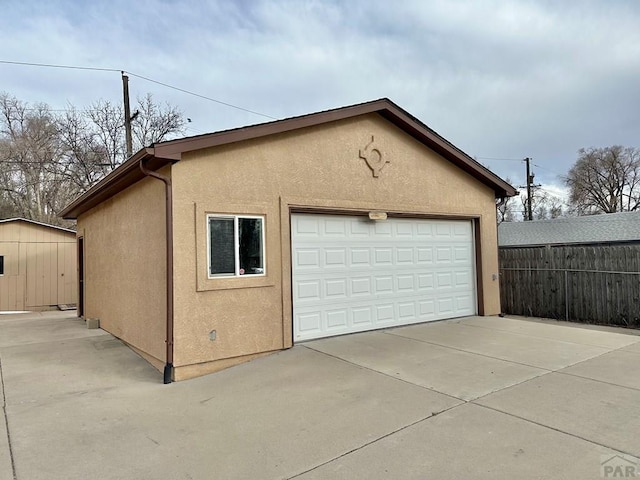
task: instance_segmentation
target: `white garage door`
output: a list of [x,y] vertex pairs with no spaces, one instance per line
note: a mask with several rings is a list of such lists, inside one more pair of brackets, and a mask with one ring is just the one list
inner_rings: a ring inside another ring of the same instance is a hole
[[292,214],[293,307],[294,341],[298,341],[414,323],[476,314],[473,232],[471,221],[460,221],[393,218],[374,222],[365,217],[311,214]]

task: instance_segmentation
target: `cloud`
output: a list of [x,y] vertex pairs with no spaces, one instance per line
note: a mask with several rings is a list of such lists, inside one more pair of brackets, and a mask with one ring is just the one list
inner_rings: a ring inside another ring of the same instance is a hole
[[[581,146],[637,145],[640,63],[640,5],[634,1],[603,2],[497,1],[430,1],[410,0],[400,3],[377,0],[335,1],[262,0],[197,2],[150,0],[116,2],[30,2],[29,6],[13,3],[5,7],[0,24],[6,40],[0,47],[0,59],[109,67],[123,69],[277,117],[286,117],[388,96],[472,156],[521,159],[529,155],[540,167],[537,178],[546,183],[558,182],[556,173],[566,173]],[[81,106],[103,97],[119,103],[121,83],[118,74],[41,69],[0,65],[4,89],[27,102],[45,101],[60,109],[69,101]],[[177,104],[192,120],[192,134],[259,122],[265,119],[132,78],[132,96],[152,92],[156,98]],[[524,179],[524,167],[517,161],[485,161],[499,174]]]

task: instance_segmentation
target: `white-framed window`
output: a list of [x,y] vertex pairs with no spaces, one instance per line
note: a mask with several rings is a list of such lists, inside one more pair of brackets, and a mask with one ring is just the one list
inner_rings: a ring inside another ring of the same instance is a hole
[[263,216],[207,214],[207,238],[208,278],[251,276],[262,276],[266,275],[265,262],[265,249],[264,220]]

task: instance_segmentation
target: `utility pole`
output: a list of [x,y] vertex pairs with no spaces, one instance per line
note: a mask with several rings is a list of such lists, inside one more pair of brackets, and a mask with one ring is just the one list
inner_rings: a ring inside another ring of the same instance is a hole
[[128,159],[132,154],[132,137],[131,122],[129,93],[128,82],[128,77],[123,70],[122,73],[124,105],[124,121],[126,136],[126,158]]
[[523,160],[526,162],[526,178],[527,184],[526,182],[527,194],[527,211],[528,221],[533,221],[532,208],[532,204],[531,187],[533,182],[533,178],[530,172],[530,159],[531,158],[527,157]]

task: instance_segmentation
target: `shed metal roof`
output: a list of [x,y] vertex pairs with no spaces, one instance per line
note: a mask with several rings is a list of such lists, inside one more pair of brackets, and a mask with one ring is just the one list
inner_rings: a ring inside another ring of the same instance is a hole
[[640,212],[623,212],[616,213],[533,221],[517,222],[502,222],[498,228],[498,241],[500,247],[531,246],[543,245],[603,243],[640,241]]
[[516,190],[502,179],[387,98],[383,98],[378,100],[295,117],[202,135],[161,142],[140,150],[85,193],[62,210],[59,215],[64,218],[73,219],[145,177],[138,166],[143,159],[148,169],[156,170],[166,165],[179,161],[186,152],[238,142],[296,130],[363,115],[375,113],[384,118],[480,181],[494,190],[496,199],[516,195]]
[[19,217],[15,217],[17,218],[0,219],[0,224],[10,223],[15,222],[23,222],[44,227],[50,228],[74,234],[77,232],[71,229],[66,228],[41,222]]

